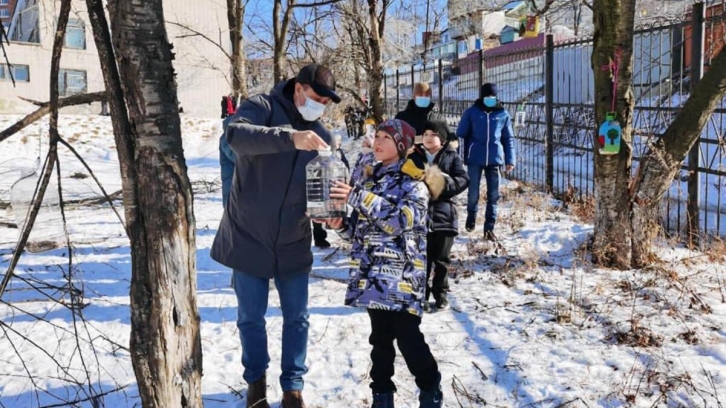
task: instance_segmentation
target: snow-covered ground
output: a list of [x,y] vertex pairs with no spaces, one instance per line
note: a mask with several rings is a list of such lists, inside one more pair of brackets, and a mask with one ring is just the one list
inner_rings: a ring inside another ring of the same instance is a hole
[[[658,261],[645,270],[616,271],[593,268],[587,260],[587,242],[593,226],[563,210],[561,204],[514,181],[504,184],[498,228],[502,247],[489,247],[480,240],[481,231],[459,235],[455,245],[450,310],[425,315],[422,328],[442,370],[446,407],[575,407],[660,406],[719,407],[726,403],[726,266],[723,247],[699,254],[662,241]],[[68,401],[81,401],[77,406],[140,407],[128,350],[130,262],[128,243],[118,220],[108,205],[69,205],[69,226],[74,248],[71,284],[82,291],[84,325],[67,307],[50,299],[68,298],[61,289],[69,280],[66,249],[24,255],[0,304],[0,407],[48,406]],[[236,299],[229,285],[230,271],[209,259],[209,250],[222,212],[217,149],[220,121],[182,118],[185,154],[194,188],[197,229],[198,296],[204,361],[203,394],[206,407],[243,407],[245,394],[236,324]],[[312,249],[316,257],[310,288],[311,322],[305,395],[309,407],[370,407],[368,317],[363,311],[343,306],[346,271],[345,247],[337,251]],[[108,117],[61,116],[61,133],[81,152],[109,193],[120,189],[118,165]],[[31,168],[38,153],[38,134],[47,135],[47,122],[41,122],[0,144],[0,204],[10,200],[10,188],[20,176],[19,167]],[[272,284],[268,314],[269,345],[272,361],[268,374],[272,407],[278,407],[282,393],[276,380],[279,375],[281,320],[279,301]],[[76,159],[60,147],[65,200],[97,197],[98,190]],[[6,271],[19,230],[7,226],[17,222],[9,209],[0,205],[0,274]],[[417,407],[417,388],[400,357],[396,366],[397,406]],[[17,120],[18,116],[0,116],[0,130]],[[124,387],[103,397],[102,404],[94,405],[90,397]],[[353,160],[357,142],[345,142]]]

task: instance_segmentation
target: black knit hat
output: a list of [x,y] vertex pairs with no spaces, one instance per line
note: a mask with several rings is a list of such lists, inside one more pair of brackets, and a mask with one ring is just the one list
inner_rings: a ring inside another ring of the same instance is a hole
[[429,130],[435,133],[440,139],[442,144],[446,142],[448,138],[448,127],[446,123],[442,120],[434,119],[429,119],[425,124],[424,129],[423,127],[424,132]]
[[482,98],[490,96],[497,96],[497,88],[496,84],[492,83],[486,83],[481,86],[480,93],[480,97]]

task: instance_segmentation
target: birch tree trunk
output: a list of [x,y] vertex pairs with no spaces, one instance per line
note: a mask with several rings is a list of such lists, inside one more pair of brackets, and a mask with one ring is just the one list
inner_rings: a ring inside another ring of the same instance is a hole
[[[132,256],[131,307],[131,357],[143,407],[202,407],[201,382],[202,360],[198,312],[196,304],[195,235],[192,195],[183,153],[171,48],[166,35],[161,0],[148,0],[141,2],[110,0],[109,7],[116,61],[111,61],[112,51],[103,33],[95,28],[103,23],[94,24],[94,38],[104,50],[99,52],[104,69],[104,79],[110,92],[122,92],[123,100],[116,95],[111,100],[114,128],[124,182],[124,203]],[[86,0],[97,7],[100,0]],[[118,75],[114,76],[113,65],[118,65]],[[96,12],[95,17],[100,20],[101,13]]]
[[[629,193],[629,185],[631,177],[632,147],[632,118],[634,99],[631,86],[632,78],[632,59],[635,0],[595,0],[593,4],[595,29],[593,41],[592,64],[595,86],[595,118],[598,125],[605,120],[607,112],[612,111],[612,99],[616,98],[614,110],[622,128],[622,142],[619,154],[611,156],[600,155],[596,148],[595,159],[595,181],[596,215],[593,248],[593,262],[600,265],[624,269],[630,268],[632,243],[630,217],[631,213]],[[617,78],[610,78],[610,70],[602,68],[608,66],[612,60],[617,64]],[[617,95],[613,95],[613,80],[617,80]],[[598,132],[595,132],[593,145],[598,146]]]

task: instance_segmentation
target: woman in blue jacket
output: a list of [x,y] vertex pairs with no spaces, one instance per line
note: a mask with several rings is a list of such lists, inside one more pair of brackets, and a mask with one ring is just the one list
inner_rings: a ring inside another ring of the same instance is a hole
[[464,140],[464,161],[468,168],[469,186],[467,208],[467,216],[465,227],[469,232],[475,229],[480,189],[481,176],[483,171],[487,185],[487,201],[484,228],[484,239],[491,241],[496,241],[496,237],[493,232],[497,216],[497,205],[499,198],[500,167],[505,165],[505,171],[510,171],[514,168],[515,158],[513,143],[513,133],[510,115],[498,100],[496,84],[487,83],[481,86],[481,97],[469,108],[463,114],[457,129],[457,136]]

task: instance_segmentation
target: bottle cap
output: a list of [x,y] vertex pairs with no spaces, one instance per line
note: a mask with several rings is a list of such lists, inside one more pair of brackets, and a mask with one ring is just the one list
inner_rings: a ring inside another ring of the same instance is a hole
[[331,147],[329,146],[325,148],[323,148],[318,150],[318,154],[321,156],[326,157],[331,155],[332,154]]

